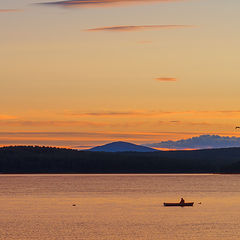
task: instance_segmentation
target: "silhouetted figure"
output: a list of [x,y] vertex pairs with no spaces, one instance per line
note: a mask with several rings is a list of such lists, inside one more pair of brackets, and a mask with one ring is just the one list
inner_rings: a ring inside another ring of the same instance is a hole
[[185,202],[185,201],[182,197],[180,203],[182,206]]

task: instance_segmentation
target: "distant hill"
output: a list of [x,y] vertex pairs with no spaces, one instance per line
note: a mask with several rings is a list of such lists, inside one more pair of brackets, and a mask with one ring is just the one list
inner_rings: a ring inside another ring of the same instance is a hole
[[201,135],[201,136],[184,139],[176,141],[163,141],[159,143],[148,144],[147,146],[152,147],[158,148],[175,149],[202,149],[219,148],[223,148],[240,147],[240,138],[234,137],[228,137],[216,135]]
[[119,142],[114,142],[110,143],[100,146],[95,147],[88,150],[88,151],[103,152],[154,152],[158,150],[152,148],[143,146],[130,143],[126,142],[118,141]]

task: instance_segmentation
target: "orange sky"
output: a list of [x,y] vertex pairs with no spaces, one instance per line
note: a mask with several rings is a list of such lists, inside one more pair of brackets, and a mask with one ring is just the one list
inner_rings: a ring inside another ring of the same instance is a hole
[[[96,1],[95,4],[70,1],[50,1],[13,0],[0,3],[0,25],[1,29],[0,50],[0,82],[1,86],[0,103],[0,145],[23,144],[32,144],[62,146],[92,146],[110,141],[123,140],[139,143],[146,143],[185,138],[202,134],[217,134],[227,136],[239,135],[235,128],[240,122],[240,100],[239,96],[240,82],[239,60],[240,52],[240,22],[239,12],[240,2],[233,0],[225,1],[221,0],[151,1],[138,0],[120,1]],[[56,4],[35,4],[48,2]]]

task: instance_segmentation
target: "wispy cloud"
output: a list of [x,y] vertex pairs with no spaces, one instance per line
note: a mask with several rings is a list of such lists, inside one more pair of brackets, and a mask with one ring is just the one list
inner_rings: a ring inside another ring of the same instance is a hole
[[169,29],[187,28],[190,28],[195,26],[189,25],[119,25],[117,26],[107,26],[96,28],[86,29],[85,31],[95,32],[102,31],[106,31],[123,32],[128,32],[139,31],[152,30]]
[[59,120],[49,121],[41,121],[23,120],[1,120],[0,118],[0,126],[18,126],[37,127],[52,126],[56,127],[73,126],[78,126],[87,127],[85,126],[98,127],[107,126],[107,123],[101,122],[83,121],[63,121]]
[[120,118],[139,117],[159,117],[169,115],[184,114],[192,112],[190,111],[179,112],[169,111],[153,111],[137,110],[134,110],[130,111],[105,111],[87,112],[67,111],[63,113],[63,115],[73,117],[89,117],[98,118],[96,117],[105,118]]
[[219,124],[215,123],[198,121],[174,120],[165,119],[163,120],[159,120],[158,117],[153,118],[153,121],[149,121],[140,119],[128,121],[130,120],[126,118],[124,121],[119,122],[113,121],[109,121],[108,116],[107,118],[105,114],[106,120],[104,117],[102,121],[91,120],[93,121],[61,121],[63,120],[46,121],[18,120],[0,120],[0,127],[6,126],[17,127],[26,127],[29,129],[33,128],[46,127],[53,127],[57,129],[64,127],[84,127],[82,128],[88,127],[96,129],[103,129],[105,130],[111,128],[129,129],[146,126],[151,126],[156,128],[162,126],[200,126],[217,126],[227,124]]
[[0,13],[4,13],[15,12],[20,12],[24,10],[19,9],[0,9]]
[[155,116],[155,112],[137,111],[100,111],[98,112],[65,112],[64,115],[68,116],[85,117],[122,117],[139,116],[147,116],[151,114],[154,114]]
[[57,1],[53,2],[54,1],[43,3],[40,4],[51,5],[66,7],[71,8],[92,7],[99,7],[116,6],[133,5],[138,4],[161,3],[176,2],[187,1],[185,0],[65,0],[61,1]]
[[68,110],[60,114],[67,116],[65,117],[75,117],[77,118],[82,117],[99,118],[97,117],[106,118],[117,118],[146,117],[177,117],[181,119],[196,119],[194,118],[201,119],[235,119],[240,118],[240,110],[214,110],[210,111],[198,110],[175,111],[164,111],[158,110],[154,111],[138,110],[114,111],[102,111],[90,112],[72,111]]
[[169,82],[174,82],[178,80],[176,78],[166,77],[158,77],[160,78],[156,78],[154,79],[158,81]]

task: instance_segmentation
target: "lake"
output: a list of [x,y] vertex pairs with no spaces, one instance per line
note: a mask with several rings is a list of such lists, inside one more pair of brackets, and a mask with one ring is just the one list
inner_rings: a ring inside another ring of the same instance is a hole
[[[0,175],[0,240],[7,240],[131,240],[187,240],[191,239],[196,240],[240,240],[240,175],[217,175],[205,174],[199,175],[193,174],[187,175],[183,174],[135,175],[114,175]],[[163,202],[177,202],[182,197],[187,201],[195,201],[194,207],[163,207]]]

